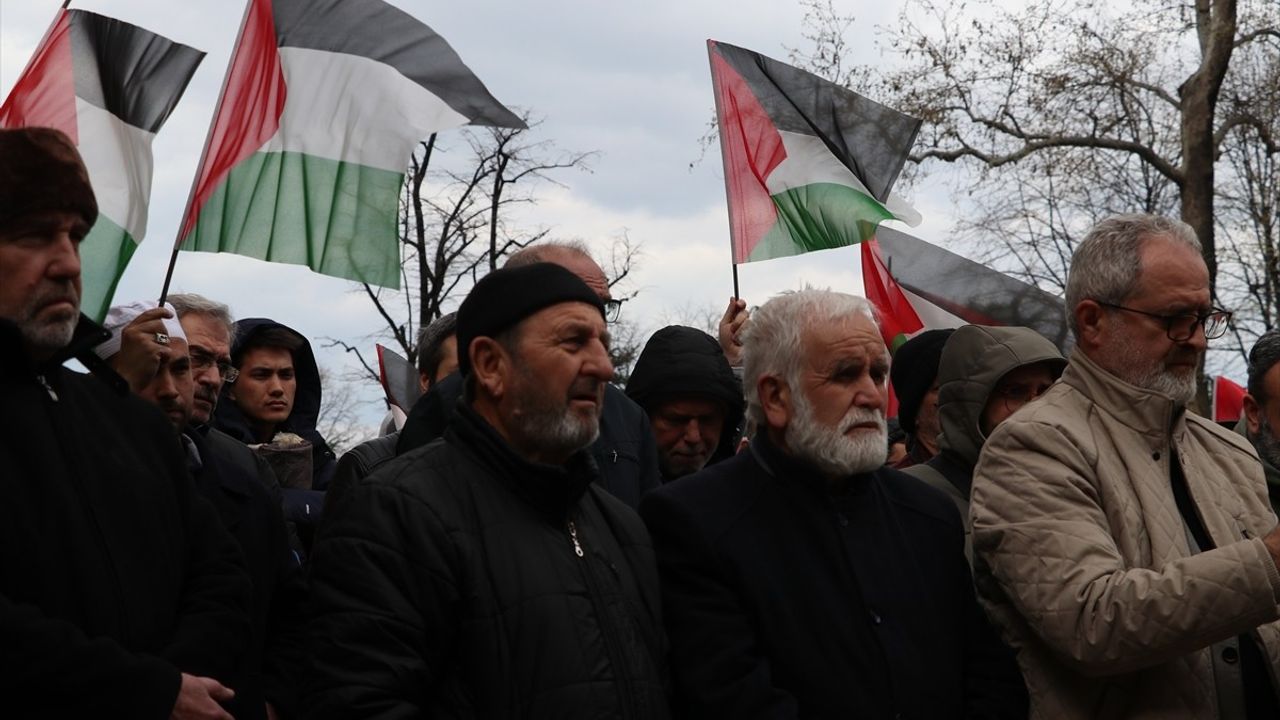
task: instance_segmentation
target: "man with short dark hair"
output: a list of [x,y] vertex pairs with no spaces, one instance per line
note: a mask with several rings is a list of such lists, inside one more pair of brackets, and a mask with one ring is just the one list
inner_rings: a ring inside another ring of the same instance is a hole
[[1001,423],[986,441],[974,477],[971,498],[975,576],[987,609],[1017,652],[1032,698],[1032,717],[1101,720],[1125,718],[1280,718],[1275,678],[1280,666],[1280,528],[1267,500],[1261,467],[1246,440],[1187,410],[1197,391],[1197,370],[1210,340],[1225,334],[1230,313],[1213,306],[1210,278],[1195,231],[1177,219],[1137,214],[1110,217],[1093,226],[1076,248],[1069,271],[1065,302],[1077,343],[1061,377],[1038,402]]
[[[447,313],[429,324],[419,333],[417,366],[419,374],[419,386],[424,394],[429,392],[437,383],[457,370],[456,313]],[[327,491],[325,502],[329,508],[343,501],[346,492],[354,483],[367,476],[387,462],[395,458],[400,434],[397,429],[384,435],[363,442],[350,449],[339,458],[335,472]]]
[[1280,515],[1280,331],[1272,330],[1260,336],[1249,353],[1247,391],[1244,400],[1243,413],[1235,431],[1248,438],[1256,450],[1262,463],[1269,497],[1273,509]]
[[641,351],[626,385],[626,394],[644,409],[649,418],[656,442],[663,481],[667,482],[696,472],[708,464],[730,457],[735,453],[744,406],[741,386],[717,341],[705,332],[692,327],[670,326],[656,331]]
[[597,465],[586,450],[598,435],[605,387],[612,376],[603,306],[597,295],[564,267],[541,263],[491,273],[475,285],[458,312],[459,363],[467,390],[442,440],[404,454],[349,489],[346,501],[331,511],[317,541],[311,569],[313,687],[305,717],[321,720],[356,716],[528,718],[666,718],[665,653],[656,570],[647,533],[634,511],[596,485]]
[[678,716],[696,718],[1025,718],[1026,694],[1014,663],[979,609],[963,551],[963,529],[954,507],[941,493],[883,464],[888,450],[884,417],[890,360],[869,303],[863,298],[812,288],[774,297],[755,311],[744,333],[744,382],[749,412],[759,428],[749,447],[734,457],[647,494],[640,510],[652,535],[660,569]]
[[[220,526],[212,508],[195,496],[173,427],[157,409],[128,393],[127,383],[89,350],[110,336],[79,312],[81,281],[79,246],[97,218],[97,206],[83,163],[69,138],[54,129],[0,130],[0,395],[4,404],[0,426],[0,604],[0,678],[7,718],[97,717],[230,719],[219,703],[230,700],[237,661],[249,641],[249,587],[234,542]],[[74,356],[100,377],[85,376],[62,367]],[[151,339],[163,348],[166,333]],[[168,349],[155,352],[157,365]]]

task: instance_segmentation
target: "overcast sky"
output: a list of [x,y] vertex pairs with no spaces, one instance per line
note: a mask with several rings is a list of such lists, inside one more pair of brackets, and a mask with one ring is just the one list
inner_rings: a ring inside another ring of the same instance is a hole
[[[713,107],[705,39],[714,38],[785,60],[787,47],[802,46],[802,8],[786,0],[713,0],[624,3],[577,0],[435,2],[392,0],[394,4],[441,33],[501,102],[545,118],[536,135],[570,151],[598,151],[589,171],[560,174],[567,188],[548,188],[530,221],[548,226],[553,237],[581,239],[602,250],[623,231],[642,244],[644,256],[632,288],[640,293],[624,310],[648,332],[690,311],[721,310],[732,292],[727,215],[718,146],[700,162],[700,143]],[[156,167],[147,235],[114,298],[118,301],[156,297],[244,9],[243,0],[75,0],[71,5],[131,22],[208,53],[180,103],[154,144]],[[327,335],[355,342],[384,325],[357,285],[299,268],[226,255],[181,253],[173,286],[228,302],[238,317],[270,316],[312,337]],[[861,292],[856,247],[740,266],[742,295],[755,305],[779,290],[809,284]],[[0,97],[8,93],[61,3],[56,0],[0,0]],[[927,239],[945,236],[952,212],[949,198],[926,182],[909,196],[926,220],[914,233]],[[857,18],[856,32],[864,37],[896,16],[898,1],[844,3]],[[348,362],[341,352],[320,352],[321,364],[337,369]],[[444,133],[442,143],[462,143],[456,132]],[[869,44],[859,60],[876,59]]]

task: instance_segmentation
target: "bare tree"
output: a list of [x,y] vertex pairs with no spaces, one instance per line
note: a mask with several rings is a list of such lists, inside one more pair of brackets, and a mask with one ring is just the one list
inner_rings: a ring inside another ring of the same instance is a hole
[[[560,183],[555,177],[560,171],[585,170],[592,153],[559,151],[550,141],[532,139],[538,125],[525,116],[529,129],[473,128],[461,130],[467,153],[465,161],[441,160],[442,151],[436,134],[420,144],[410,159],[401,200],[400,239],[402,254],[402,286],[399,292],[363,284],[362,289],[386,324],[379,336],[390,335],[390,345],[411,362],[416,361],[418,329],[444,314],[480,276],[499,266],[505,255],[548,236],[547,228],[524,226],[512,219],[518,208],[536,203],[539,189]],[[379,376],[375,364],[354,343],[327,337],[325,347],[341,347],[356,355],[366,376],[376,381]]]
[[882,40],[891,57],[887,69],[848,66],[843,42],[850,21],[825,0],[805,0],[809,48],[792,56],[812,69],[925,120],[913,161],[954,166],[965,219],[957,224],[965,237],[977,241],[987,262],[1053,291],[1062,292],[1068,259],[1083,231],[1104,215],[1139,211],[1177,215],[1193,227],[1201,240],[1216,299],[1242,302],[1234,352],[1277,316],[1275,141],[1280,88],[1280,6],[1268,0],[1165,0],[1121,6],[1100,0],[1034,0],[1008,9],[990,0],[960,4],[936,0],[911,0]]
[[360,400],[350,381],[337,377],[325,367],[319,368],[321,390],[323,399],[317,419],[316,429],[327,442],[336,455],[340,455],[347,450],[374,435],[375,428],[368,428],[360,423],[360,408],[364,401]]

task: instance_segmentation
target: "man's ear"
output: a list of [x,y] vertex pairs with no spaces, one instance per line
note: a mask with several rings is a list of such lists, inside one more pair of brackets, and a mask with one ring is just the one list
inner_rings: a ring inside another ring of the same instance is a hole
[[471,364],[471,371],[475,378],[476,387],[484,389],[487,394],[496,400],[501,399],[504,394],[509,364],[509,357],[500,343],[493,338],[481,336],[473,339],[469,348]]
[[1096,349],[1102,345],[1102,337],[1107,320],[1106,315],[1106,308],[1090,298],[1079,302],[1073,312],[1077,330],[1077,343],[1088,349]]
[[1251,438],[1257,436],[1261,428],[1262,414],[1263,410],[1261,406],[1251,394],[1245,394],[1243,401],[1243,411],[1246,422],[1246,427]]
[[776,430],[781,430],[789,424],[793,410],[791,390],[785,381],[775,375],[763,375],[757,379],[757,392],[759,400],[764,411],[768,425]]

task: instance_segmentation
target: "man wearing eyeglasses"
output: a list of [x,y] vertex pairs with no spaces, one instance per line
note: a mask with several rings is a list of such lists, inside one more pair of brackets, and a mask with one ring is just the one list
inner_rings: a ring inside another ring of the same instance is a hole
[[1280,718],[1273,679],[1280,656],[1280,534],[1255,453],[1244,439],[1186,410],[1195,394],[1197,369],[1209,341],[1224,334],[1230,314],[1212,306],[1208,272],[1195,233],[1183,222],[1155,216],[1126,214],[1101,221],[1081,242],[1074,253],[1067,283],[1066,302],[1077,343],[1061,379],[1036,403],[998,426],[984,447],[972,488],[973,543],[977,584],[988,610],[1018,654],[1032,700],[1032,718]]
[[983,446],[995,427],[1047,391],[1062,373],[1066,361],[1054,344],[1030,328],[965,325],[955,330],[946,340],[939,359],[937,377],[938,454],[924,463],[913,465],[903,470],[945,493],[956,505],[965,523],[965,557],[972,559],[971,528],[969,521],[969,502],[973,473]]

